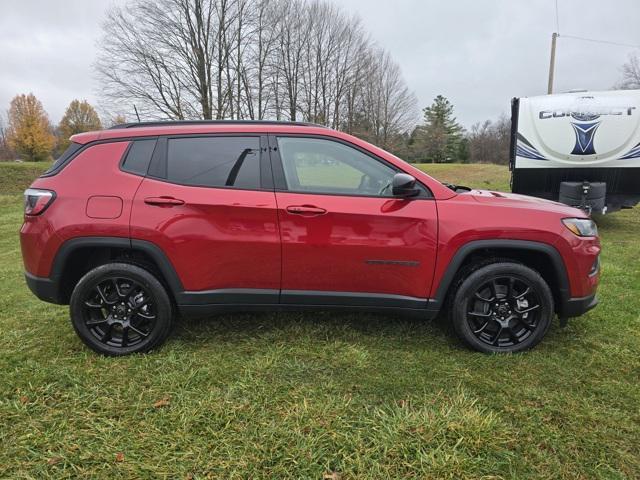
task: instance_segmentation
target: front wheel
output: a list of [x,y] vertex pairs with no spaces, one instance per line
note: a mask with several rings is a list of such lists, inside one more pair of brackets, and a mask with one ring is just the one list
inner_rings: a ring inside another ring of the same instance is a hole
[[517,352],[531,348],[540,342],[550,326],[554,310],[553,296],[547,284],[539,273],[522,264],[507,262],[501,262],[488,265],[476,270],[463,280],[454,296],[451,318],[455,332],[467,345],[481,352]]
[[147,351],[161,344],[169,334],[172,321],[172,306],[166,290],[156,277],[146,270],[137,266],[125,263],[112,263],[95,268],[82,277],[76,286],[71,296],[70,307],[71,320],[75,330],[83,342],[92,349],[105,355],[116,356]]

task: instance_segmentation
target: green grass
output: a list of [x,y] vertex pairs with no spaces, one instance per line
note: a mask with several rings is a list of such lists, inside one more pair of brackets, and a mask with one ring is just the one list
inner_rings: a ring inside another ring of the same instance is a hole
[[[599,219],[604,246],[600,307],[562,329],[554,325],[541,345],[526,354],[488,356],[465,350],[442,323],[366,314],[306,313],[225,315],[207,320],[182,322],[164,347],[150,354],[117,359],[101,357],[87,350],[71,331],[67,309],[39,302],[24,285],[17,233],[21,220],[21,196],[0,195],[0,478],[271,478],[320,479],[327,473],[340,472],[343,479],[458,478],[572,478],[631,479],[640,477],[640,277],[639,256],[640,208]],[[476,187],[505,188],[509,182],[506,168],[487,165],[429,165],[422,168],[443,180]],[[23,188],[2,185],[14,194]],[[24,171],[10,173],[22,182]]]
[[488,164],[418,164],[416,166],[438,180],[450,183],[468,186],[481,189],[493,189],[501,191],[510,191],[509,174],[507,167],[498,165]]
[[0,195],[21,194],[32,183],[34,179],[47,169],[52,164],[49,162],[25,162],[21,163],[11,162],[0,162]]

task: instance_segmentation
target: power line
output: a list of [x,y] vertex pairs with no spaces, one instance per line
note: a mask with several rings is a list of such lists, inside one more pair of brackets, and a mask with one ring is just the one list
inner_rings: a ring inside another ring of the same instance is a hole
[[618,42],[615,42],[604,40],[595,39],[577,36],[567,35],[562,35],[562,38],[576,39],[579,40],[592,42],[597,43],[606,44],[625,47],[636,48],[640,48],[640,44],[630,44]]

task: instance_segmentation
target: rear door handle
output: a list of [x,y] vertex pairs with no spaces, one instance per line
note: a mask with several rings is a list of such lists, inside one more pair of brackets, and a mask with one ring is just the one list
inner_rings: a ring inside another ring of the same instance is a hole
[[143,200],[147,204],[157,206],[176,206],[185,204],[184,200],[179,199],[169,196],[162,196],[158,197],[148,197]]
[[293,214],[307,216],[313,216],[327,214],[327,210],[322,208],[311,205],[295,205],[293,206],[288,206],[286,209],[288,213]]

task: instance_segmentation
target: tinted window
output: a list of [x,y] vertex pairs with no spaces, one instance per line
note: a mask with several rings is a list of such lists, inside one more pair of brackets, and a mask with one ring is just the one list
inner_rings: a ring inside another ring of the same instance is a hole
[[278,143],[288,190],[324,193],[376,196],[390,196],[390,185],[396,170],[356,149],[340,143],[328,140],[307,138],[279,137]]
[[168,140],[167,161],[167,179],[172,182],[189,185],[216,187],[231,187],[251,189],[260,189],[260,150],[259,137],[200,137],[198,138],[180,138]]
[[137,140],[133,142],[129,149],[125,160],[122,167],[126,171],[141,175],[146,175],[148,168],[156,143],[156,139],[149,139],[145,140]]

